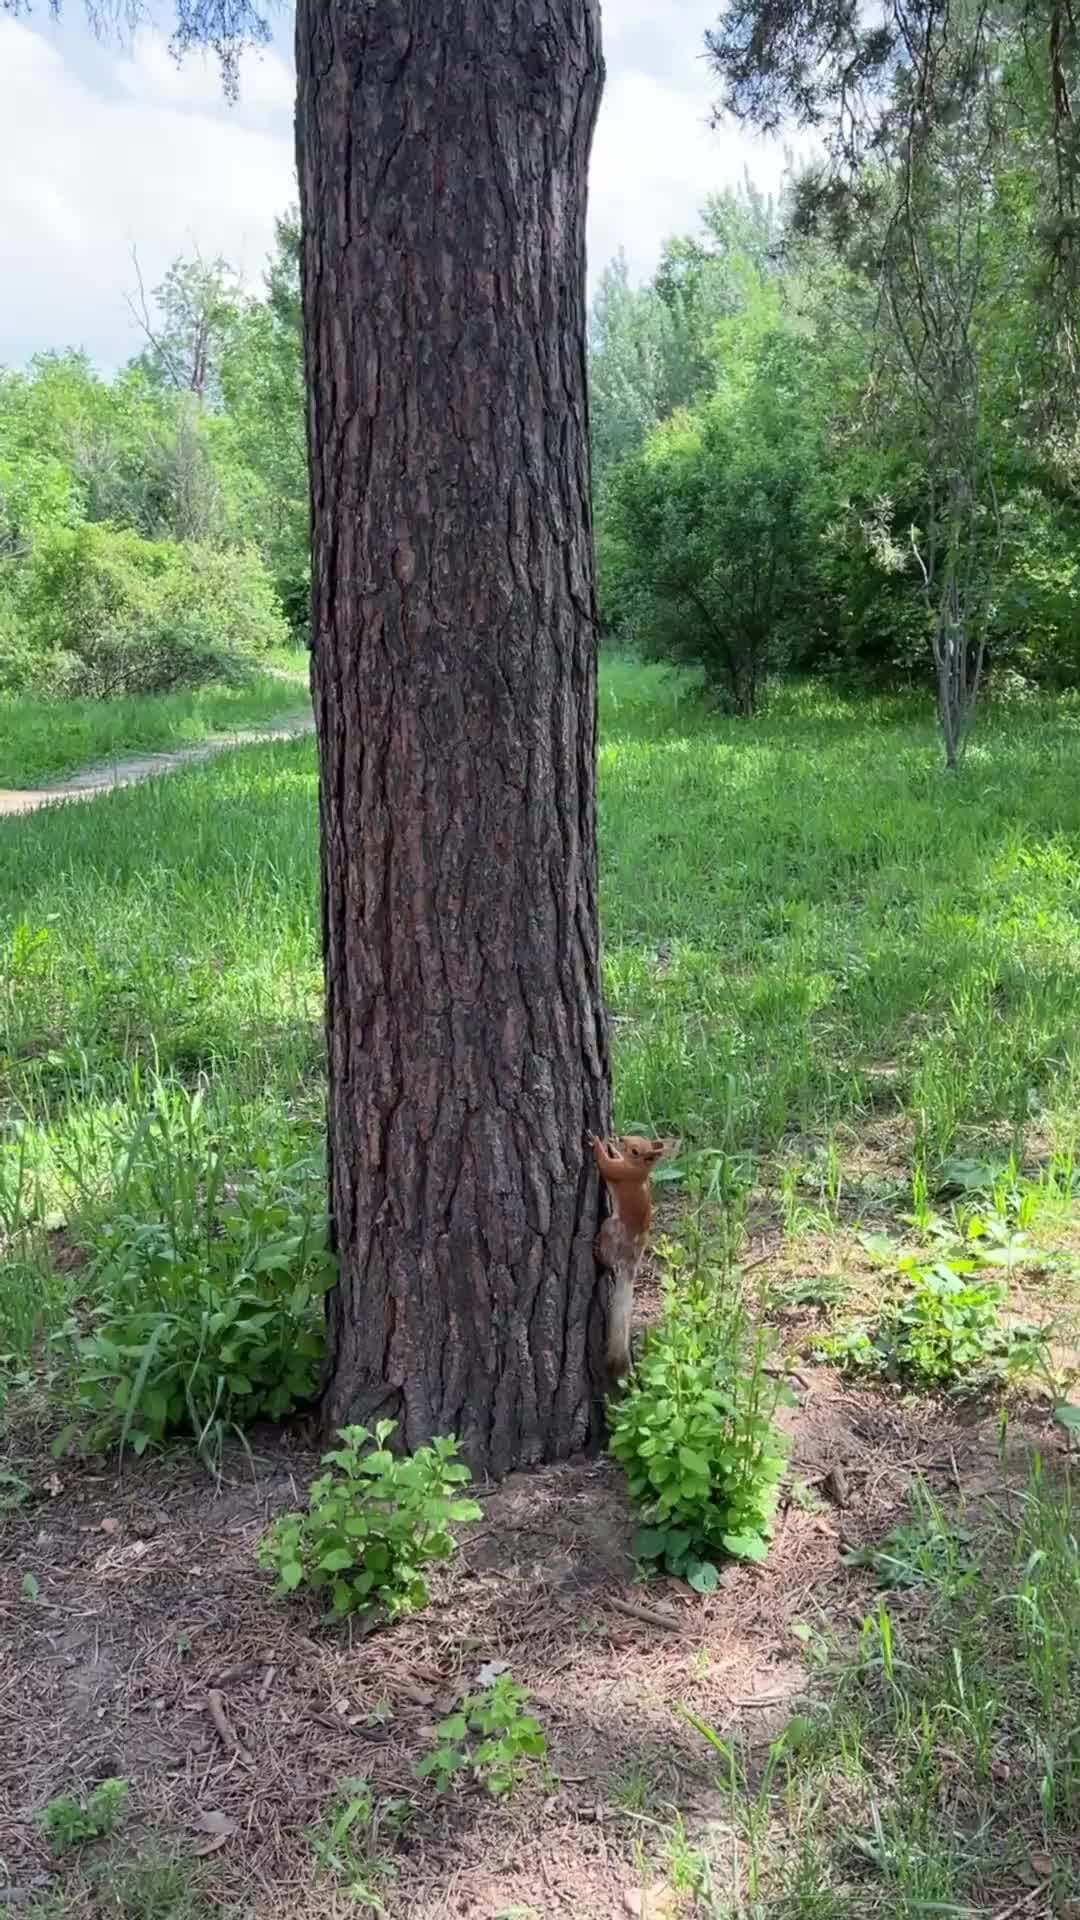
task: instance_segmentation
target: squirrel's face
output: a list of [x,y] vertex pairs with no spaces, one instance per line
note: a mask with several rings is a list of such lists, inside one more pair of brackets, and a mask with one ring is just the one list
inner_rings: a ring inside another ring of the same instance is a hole
[[664,1140],[651,1140],[641,1136],[630,1135],[620,1137],[617,1144],[624,1158],[645,1170],[652,1167],[665,1153],[668,1143]]

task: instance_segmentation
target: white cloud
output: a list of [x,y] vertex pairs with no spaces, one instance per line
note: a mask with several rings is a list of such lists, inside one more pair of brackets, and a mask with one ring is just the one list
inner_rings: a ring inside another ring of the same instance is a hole
[[294,198],[291,130],[292,79],[283,61],[269,53],[245,70],[245,99],[237,110],[224,105],[214,69],[198,60],[178,71],[162,42],[141,39],[130,59],[117,52],[104,63],[101,89],[79,77],[62,34],[48,34],[8,19],[0,22],[0,357],[0,363],[17,364],[39,346],[83,345],[98,361],[113,366],[140,346],[124,297],[134,287],[133,246],[148,286],[156,285],[174,256],[197,249],[207,258],[223,253],[252,285],[258,281],[273,236],[273,217]]
[[679,88],[632,67],[620,69],[610,58],[608,83],[595,137],[590,186],[589,254],[591,279],[621,246],[635,275],[644,275],[654,267],[664,239],[675,231],[695,230],[697,213],[708,194],[740,183],[746,170],[762,189],[776,192],[785,165],[780,148],[737,131],[712,131],[707,122],[709,98],[707,88]]
[[[272,240],[273,218],[295,197],[292,151],[293,74],[287,60],[274,50],[244,62],[239,107],[226,106],[214,62],[193,57],[178,68],[160,36],[140,35],[132,54],[95,48],[70,20],[61,31],[0,17],[0,364],[19,364],[39,346],[83,345],[102,365],[117,365],[139,346],[125,298],[133,285],[132,247],[137,247],[144,279],[153,286],[179,253],[222,254],[256,285]],[[746,166],[766,188],[776,188],[783,166],[779,149],[735,132],[712,132],[707,123],[714,90],[702,53],[704,31],[716,16],[717,0],[602,0],[607,80],[593,152],[589,232],[591,279],[622,245],[636,274],[651,271],[665,235],[692,227],[705,194],[739,180]]]

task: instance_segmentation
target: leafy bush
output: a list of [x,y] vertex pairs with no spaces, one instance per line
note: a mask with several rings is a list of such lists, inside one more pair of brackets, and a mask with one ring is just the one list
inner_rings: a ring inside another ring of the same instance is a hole
[[36,657],[19,612],[13,591],[0,570],[0,694],[23,692],[32,686],[35,671]]
[[1028,679],[1053,686],[1076,686],[1080,681],[1080,562],[1077,558],[1078,529],[1076,512],[1054,504],[1036,487],[1020,487],[1003,509],[1004,547],[999,588],[991,611],[990,634],[995,683],[1000,677],[998,670],[1003,663]]
[[716,1588],[718,1556],[763,1559],[785,1458],[785,1441],[771,1420],[783,1390],[765,1373],[762,1336],[753,1334],[740,1299],[709,1268],[682,1276],[679,1251],[668,1248],[664,1309],[660,1324],[647,1335],[637,1373],[611,1417],[611,1450],[624,1466],[632,1498],[644,1509],[645,1523],[636,1536],[635,1551],[642,1560],[658,1562],[702,1593]]
[[170,616],[204,630],[208,640],[222,655],[248,659],[289,643],[290,634],[269,575],[257,552],[251,547],[213,547],[189,543],[182,546],[183,562],[171,597]]
[[[86,1439],[95,1450],[115,1443],[141,1453],[173,1432],[190,1432],[205,1452],[229,1425],[240,1429],[259,1418],[277,1419],[315,1394],[323,1344],[320,1297],[333,1281],[333,1261],[326,1244],[325,1221],[289,1197],[273,1202],[251,1188],[219,1208],[209,1207],[200,1236],[179,1223],[147,1222],[121,1216],[102,1230],[104,1243],[86,1274],[87,1291],[103,1297],[91,1311],[89,1332],[72,1321],[58,1338],[70,1361],[69,1395],[94,1421]],[[56,1446],[68,1445],[79,1430],[77,1422],[65,1429]]]
[[100,1838],[114,1831],[126,1814],[130,1785],[125,1779],[113,1777],[101,1781],[83,1798],[66,1795],[56,1797],[37,1815],[37,1823],[47,1837],[54,1855],[61,1855],[77,1845]]
[[545,1759],[547,1743],[537,1718],[525,1711],[529,1693],[504,1673],[497,1676],[490,1687],[466,1696],[455,1711],[436,1725],[436,1746],[415,1768],[418,1778],[431,1778],[439,1792],[447,1790],[457,1776],[465,1776],[481,1782],[494,1798],[509,1795],[529,1763]]
[[385,1448],[395,1422],[380,1421],[374,1435],[357,1425],[340,1430],[341,1446],[324,1456],[324,1464],[333,1469],[311,1485],[308,1512],[281,1515],[259,1545],[260,1564],[277,1572],[279,1594],[305,1587],[330,1594],[330,1618],[340,1618],[364,1610],[392,1620],[427,1603],[428,1590],[421,1568],[450,1557],[456,1545],[449,1524],[476,1519],[481,1511],[475,1501],[455,1496],[454,1489],[471,1480],[468,1468],[456,1460],[457,1442],[442,1436],[410,1456],[396,1457]]
[[32,669],[9,665],[6,685],[37,686],[44,692],[101,699],[172,691],[236,672],[262,652],[288,641],[288,631],[262,563],[253,552],[143,539],[134,533],[88,522],[76,528],[55,528],[38,540],[27,565],[19,603],[24,644],[32,656]]
[[875,1372],[897,1381],[929,1389],[972,1388],[1028,1370],[1036,1365],[1048,1331],[1025,1323],[1005,1324],[1000,1313],[1007,1300],[1007,1286],[984,1271],[1004,1263],[997,1248],[983,1248],[970,1236],[961,1251],[950,1255],[943,1252],[928,1260],[912,1254],[897,1261],[897,1272],[907,1283],[905,1292],[886,1304],[875,1329],[857,1324],[839,1335],[818,1343],[818,1352],[855,1372]]
[[754,714],[768,674],[786,660],[815,607],[816,457],[812,435],[802,419],[796,395],[798,344],[766,325],[732,341],[734,358],[718,391],[691,413],[681,413],[653,429],[641,452],[625,460],[610,478],[601,521],[600,584],[604,614],[650,655],[698,668],[733,712]]

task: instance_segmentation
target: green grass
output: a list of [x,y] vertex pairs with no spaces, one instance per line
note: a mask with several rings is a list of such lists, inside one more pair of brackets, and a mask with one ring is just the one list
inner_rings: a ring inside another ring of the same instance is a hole
[[305,704],[307,697],[307,655],[292,652],[273,656],[278,673],[259,672],[239,686],[215,685],[192,691],[109,702],[88,701],[52,702],[20,696],[0,697],[0,788],[25,788],[44,785],[99,763],[137,753],[162,751],[197,744],[212,735],[267,723]]
[[[605,986],[612,1017],[617,1119],[736,1157],[725,1207],[733,1245],[763,1191],[779,1230],[825,1238],[829,1258],[804,1295],[838,1317],[849,1291],[840,1247],[872,1137],[889,1165],[893,1208],[930,1241],[942,1163],[1016,1162],[983,1182],[994,1217],[1024,1230],[1042,1216],[1071,1228],[1080,1101],[1080,712],[1066,700],[987,711],[961,777],[945,776],[932,717],[920,703],[847,699],[819,686],[783,690],[755,724],[716,718],[684,677],[608,659],[602,670],[600,825]],[[63,1364],[41,1333],[59,1333],[109,1250],[158,1222],[185,1244],[208,1232],[206,1192],[282,1197],[297,1215],[322,1202],[321,992],[314,745],[307,740],[243,750],[155,783],[0,827],[0,1392]],[[1078,1697],[1080,1565],[1070,1485],[1036,1477],[1001,1536],[986,1527],[959,1558],[944,1539],[911,1549],[922,1581],[915,1614],[885,1592],[853,1654],[815,1617],[823,1707],[797,1721],[773,1755],[716,1753],[728,1811],[723,1863],[676,1820],[663,1871],[716,1920],[825,1920],[997,1912],[1035,1859],[1049,1859],[1063,1899],[1075,1897],[1080,1770],[1067,1702]],[[101,757],[101,745],[70,747],[80,711],[40,709],[35,772]],[[293,695],[273,680],[263,712],[204,703],[229,728],[283,710]],[[132,716],[100,709],[128,750],[192,736],[134,734]],[[916,1523],[948,1535],[949,1522],[925,1509]],[[71,1241],[94,1254],[73,1278]],[[618,1796],[629,1808],[646,1790],[631,1779]]]
[[[1071,707],[1018,709],[985,721],[961,778],[945,777],[931,719],[901,703],[851,703],[815,688],[785,691],[753,726],[710,716],[680,678],[615,660],[603,669],[600,816],[605,985],[612,1014],[618,1120],[706,1145],[766,1153],[793,1133],[817,1139],[833,1157],[872,1114],[888,1115],[898,1157],[932,1170],[944,1154],[993,1146],[1071,1154],[1080,1092],[1080,725]],[[76,809],[5,822],[0,880],[0,1221],[18,1161],[59,1217],[77,1193],[108,1194],[110,1156],[145,1111],[154,1074],[204,1086],[203,1119],[237,1162],[274,1142],[294,1158],[298,1134],[317,1128],[321,1016],[314,745],[308,740],[251,749]]]
[[932,717],[899,703],[849,703],[816,687],[790,692],[755,726],[713,719],[682,705],[654,677],[619,666],[607,675],[600,781],[605,979],[617,1022],[618,1095],[622,1116],[699,1139],[773,1144],[790,1128],[822,1135],[878,1105],[900,1105],[925,1151],[941,1155],[967,1130],[1068,1126],[1080,1074],[1080,718],[1072,708],[1013,709],[984,724],[960,779],[944,777]]
[[885,1590],[869,1611],[853,1648],[816,1615],[800,1624],[811,1634],[808,1703],[767,1751],[742,1746],[697,1723],[712,1756],[728,1819],[723,1850],[706,1846],[696,1853],[698,1913],[722,1920],[977,1920],[977,1915],[1073,1915],[1080,1888],[1080,1738],[1073,1709],[1080,1680],[1080,1516],[1068,1474],[1052,1478],[1037,1462],[1009,1527],[980,1515],[978,1548],[968,1548],[958,1524],[924,1496],[916,1505],[915,1579],[904,1608]]

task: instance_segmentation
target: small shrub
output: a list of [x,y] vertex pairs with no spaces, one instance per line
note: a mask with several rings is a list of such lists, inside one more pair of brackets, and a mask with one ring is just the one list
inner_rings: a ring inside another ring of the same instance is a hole
[[961,1552],[971,1535],[965,1530],[957,1528],[951,1538],[943,1533],[927,1535],[917,1527],[900,1527],[875,1545],[853,1550],[843,1556],[846,1564],[865,1567],[873,1571],[880,1586],[889,1589],[908,1589],[923,1585],[935,1587],[950,1584],[957,1575],[969,1572],[973,1564]]
[[[30,1498],[31,1489],[22,1476],[12,1469],[0,1468],[0,1513],[15,1510]],[[0,1365],[4,1358],[0,1355]]]
[[390,1620],[425,1605],[429,1594],[421,1568],[450,1557],[456,1545],[449,1524],[479,1518],[477,1502],[456,1495],[454,1490],[470,1480],[469,1469],[456,1460],[457,1442],[442,1436],[408,1456],[393,1456],[385,1445],[396,1423],[382,1420],[373,1434],[358,1425],[340,1430],[341,1446],[324,1456],[324,1464],[333,1469],[311,1485],[308,1512],[281,1515],[259,1545],[259,1564],[277,1572],[279,1594],[305,1588],[329,1594],[331,1619],[364,1611]]
[[611,1416],[611,1451],[624,1467],[631,1495],[644,1512],[645,1523],[636,1536],[635,1549],[641,1560],[658,1562],[702,1593],[715,1589],[718,1557],[764,1558],[785,1459],[785,1441],[771,1420],[784,1390],[765,1373],[762,1336],[753,1334],[737,1294],[708,1269],[680,1281],[680,1255],[669,1248],[663,1319],[647,1336],[637,1374]]
[[[92,1309],[90,1331],[70,1322],[57,1339],[69,1358],[68,1393],[93,1422],[85,1438],[93,1451],[116,1443],[140,1454],[172,1433],[191,1432],[204,1454],[228,1426],[241,1428],[260,1418],[278,1419],[314,1394],[324,1345],[320,1297],[334,1281],[334,1263],[326,1244],[325,1220],[289,1198],[272,1205],[255,1189],[241,1193],[219,1209],[210,1204],[200,1232],[186,1231],[180,1223],[146,1222],[122,1216],[103,1230],[104,1244],[86,1275],[87,1291],[103,1294],[103,1303]],[[57,1444],[58,1451],[79,1432],[77,1425],[66,1427]]]
[[897,1527],[879,1542],[850,1550],[843,1556],[846,1564],[869,1569],[883,1588],[901,1590],[926,1587],[954,1596],[973,1578],[977,1570],[969,1551],[971,1534],[959,1525],[947,1525],[939,1514],[928,1509],[912,1524]]
[[1005,1324],[1000,1312],[1008,1297],[1006,1284],[990,1275],[1002,1262],[998,1248],[983,1249],[970,1238],[960,1252],[924,1261],[910,1255],[897,1263],[897,1272],[908,1283],[902,1296],[887,1303],[874,1330],[858,1324],[837,1336],[816,1343],[818,1352],[853,1372],[873,1372],[902,1383],[929,1389],[972,1389],[995,1380],[1008,1379],[1037,1367],[1049,1331],[1024,1323]]
[[46,1836],[54,1854],[60,1856],[76,1846],[102,1837],[114,1831],[126,1815],[130,1784],[123,1778],[109,1778],[102,1781],[83,1799],[64,1794],[51,1801],[37,1816],[37,1822]]
[[506,1673],[498,1675],[491,1686],[463,1698],[457,1710],[436,1725],[436,1746],[414,1769],[419,1778],[432,1780],[438,1792],[444,1792],[457,1778],[470,1778],[483,1784],[487,1792],[497,1798],[508,1796],[530,1763],[544,1760],[548,1747],[538,1719],[525,1710],[529,1694]]
[[184,566],[170,598],[169,617],[205,635],[205,643],[220,656],[251,660],[271,649],[289,645],[290,633],[271,579],[258,553],[251,547],[218,548],[192,543],[183,545]]

